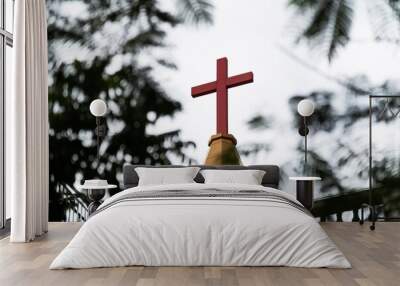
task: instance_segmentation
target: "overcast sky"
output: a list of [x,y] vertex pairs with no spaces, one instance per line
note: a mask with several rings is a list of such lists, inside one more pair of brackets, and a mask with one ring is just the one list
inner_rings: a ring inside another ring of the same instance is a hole
[[[293,150],[298,138],[297,132],[291,127],[291,115],[288,104],[288,99],[295,94],[304,94],[317,89],[335,90],[339,87],[334,83],[309,70],[289,57],[282,51],[281,47],[288,49],[297,56],[327,73],[334,76],[344,77],[365,74],[376,84],[391,78],[399,78],[400,52],[395,45],[372,42],[372,30],[366,16],[367,11],[361,0],[357,2],[352,38],[356,40],[340,52],[339,56],[329,65],[326,59],[316,51],[311,51],[307,47],[293,45],[294,34],[293,27],[297,25],[290,10],[286,6],[287,0],[273,1],[258,0],[250,1],[215,1],[214,25],[197,27],[184,26],[171,30],[168,40],[171,46],[166,55],[180,67],[176,72],[166,69],[157,70],[156,74],[170,95],[182,102],[184,110],[172,120],[163,120],[157,125],[156,130],[166,130],[174,128],[182,128],[183,139],[194,140],[197,144],[197,150],[192,154],[201,164],[205,159],[208,148],[207,143],[211,135],[215,133],[215,95],[211,94],[194,99],[190,95],[191,86],[215,80],[216,72],[216,58],[227,56],[229,61],[229,74],[233,75],[249,71],[254,71],[254,83],[234,88],[229,90],[229,131],[236,136],[239,144],[256,141],[273,144],[273,150],[267,154],[245,160],[244,164],[257,163],[276,163],[281,164],[292,158],[293,154],[287,150]],[[273,129],[265,132],[250,131],[246,125],[247,120],[258,113],[274,117]],[[309,144],[313,144],[312,137]]]

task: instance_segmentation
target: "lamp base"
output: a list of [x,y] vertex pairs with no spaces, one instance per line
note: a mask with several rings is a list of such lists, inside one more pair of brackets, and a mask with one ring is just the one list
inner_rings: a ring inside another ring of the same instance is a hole
[[103,198],[105,194],[105,189],[89,189],[88,192],[88,196],[91,201],[91,202],[88,207],[88,211],[89,215],[90,215],[95,212],[102,202],[101,201]]

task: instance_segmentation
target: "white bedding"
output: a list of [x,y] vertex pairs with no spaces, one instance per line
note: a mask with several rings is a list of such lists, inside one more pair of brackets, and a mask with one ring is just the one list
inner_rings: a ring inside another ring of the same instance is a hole
[[224,184],[193,184],[136,187],[126,190],[106,200],[98,209],[102,210],[87,221],[68,245],[51,264],[50,269],[104,267],[135,265],[156,266],[203,266],[207,265],[222,266],[280,266],[350,268],[349,262],[326,234],[315,219],[293,206],[273,200],[269,201],[255,198],[237,198],[233,197],[219,198],[208,197],[160,198],[118,201],[123,197],[143,191],[193,190],[215,189],[228,191],[251,190],[260,190],[296,201],[291,195],[275,189],[252,185]]

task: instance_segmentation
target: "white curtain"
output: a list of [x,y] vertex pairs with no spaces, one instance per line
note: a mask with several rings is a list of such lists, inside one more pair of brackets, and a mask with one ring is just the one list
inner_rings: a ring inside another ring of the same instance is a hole
[[47,81],[48,67],[46,9],[45,0],[15,0],[14,44],[13,53],[14,58],[13,81],[13,90],[11,98],[6,98],[7,109],[6,114],[6,165],[8,169],[6,175],[6,185],[11,188],[11,233],[10,242],[25,242],[30,241],[46,232],[48,228],[48,183],[49,179],[48,162],[48,87]]

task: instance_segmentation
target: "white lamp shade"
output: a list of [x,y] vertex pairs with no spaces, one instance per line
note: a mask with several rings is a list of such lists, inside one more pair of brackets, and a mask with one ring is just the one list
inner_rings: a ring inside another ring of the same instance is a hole
[[311,100],[307,99],[302,99],[298,104],[297,109],[299,114],[305,117],[311,116],[313,114],[314,110],[314,104]]
[[90,111],[93,116],[97,117],[101,117],[105,115],[107,111],[107,107],[105,102],[104,101],[100,99],[95,99],[97,100],[93,100],[90,105]]

